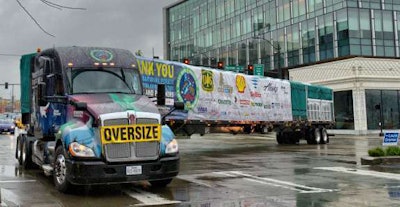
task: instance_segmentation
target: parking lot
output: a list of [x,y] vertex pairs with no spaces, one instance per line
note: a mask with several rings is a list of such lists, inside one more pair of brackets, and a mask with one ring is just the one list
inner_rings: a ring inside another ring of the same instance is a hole
[[92,186],[79,188],[73,194],[62,194],[54,189],[51,177],[47,177],[39,170],[24,170],[19,167],[14,157],[15,149],[15,141],[13,135],[0,135],[0,170],[1,206],[8,206],[398,206],[400,201],[400,166],[395,165],[387,166],[362,166],[359,159],[366,154],[368,149],[381,145],[381,139],[377,136],[336,136],[331,138],[330,144],[324,145],[307,145],[303,139],[299,145],[277,145],[273,134],[261,135],[254,135],[208,134],[204,136],[193,135],[190,139],[180,139],[179,143],[181,159],[181,172],[167,188],[151,188],[147,182],[138,182],[133,184],[106,186]]

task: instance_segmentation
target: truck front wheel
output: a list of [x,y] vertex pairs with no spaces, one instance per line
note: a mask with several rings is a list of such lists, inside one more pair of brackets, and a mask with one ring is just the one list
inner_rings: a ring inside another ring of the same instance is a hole
[[68,172],[66,162],[66,158],[63,147],[61,144],[60,146],[58,146],[56,150],[56,154],[54,163],[53,178],[55,186],[55,188],[59,191],[63,193],[69,192],[70,189],[71,191],[72,185],[68,180]]

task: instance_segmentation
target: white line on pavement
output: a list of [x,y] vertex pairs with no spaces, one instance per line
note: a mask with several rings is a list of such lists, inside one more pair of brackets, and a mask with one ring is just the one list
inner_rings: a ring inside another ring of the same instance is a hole
[[275,186],[289,189],[298,191],[301,193],[313,193],[330,192],[339,191],[335,189],[329,189],[317,188],[298,184],[286,181],[283,181],[275,179],[262,177],[254,176],[237,171],[231,171],[227,173],[229,173],[234,174],[248,178],[247,179],[247,180],[265,184],[267,185],[271,185]]
[[137,200],[143,203],[139,204],[135,204],[134,206],[157,206],[164,205],[179,204],[182,202],[178,201],[174,201],[168,200],[159,196],[155,194],[138,189],[133,189],[124,191],[124,193]]
[[0,183],[23,183],[32,182],[36,182],[36,180],[7,180],[1,181],[0,179]]
[[381,178],[383,178],[395,180],[400,180],[400,175],[398,174],[382,172],[371,171],[367,170],[362,170],[350,168],[340,167],[317,167],[313,169],[332,171],[346,173],[360,175],[371,176]]

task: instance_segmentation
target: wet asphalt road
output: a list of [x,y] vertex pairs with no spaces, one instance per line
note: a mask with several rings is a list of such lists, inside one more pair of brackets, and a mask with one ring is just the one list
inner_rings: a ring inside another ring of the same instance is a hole
[[15,138],[11,135],[0,135],[0,194],[1,206],[97,206],[197,206],[201,207],[226,206],[232,207],[293,206],[400,206],[400,165],[382,166],[360,166],[360,158],[367,154],[368,149],[381,145],[381,139],[377,136],[336,136],[331,138],[331,143],[327,145],[307,145],[303,139],[299,145],[277,145],[273,135],[250,135],[210,134],[202,137],[193,135],[191,139],[179,140],[181,156],[181,171],[179,175],[167,188],[151,189],[146,182],[142,182],[126,185],[81,187],[78,192],[68,195],[60,193],[54,189],[51,177],[47,177],[39,170],[33,170],[25,171],[19,167],[14,157],[15,149]]

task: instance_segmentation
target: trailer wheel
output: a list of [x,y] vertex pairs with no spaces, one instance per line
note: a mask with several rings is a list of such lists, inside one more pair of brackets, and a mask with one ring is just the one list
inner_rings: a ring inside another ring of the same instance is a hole
[[276,139],[279,145],[280,144],[284,144],[285,142],[282,131],[280,131],[280,130],[276,132]]
[[170,179],[159,180],[149,181],[152,187],[166,187],[170,182],[171,184],[172,178],[168,178]]
[[314,131],[314,143],[316,144],[320,144],[321,142],[321,132],[320,128],[315,128]]
[[29,169],[33,168],[34,165],[32,161],[32,148],[31,150],[32,145],[28,138],[26,136],[22,136],[24,137],[20,140],[21,146],[22,144],[21,155],[21,164],[24,168],[25,169]]
[[309,129],[309,132],[307,138],[307,143],[310,144],[319,144],[321,140],[321,130],[317,127],[318,128],[313,128]]
[[323,144],[329,143],[329,138],[326,128],[321,128],[321,139],[320,143]]
[[57,147],[56,152],[54,163],[53,168],[54,166],[53,173],[53,179],[55,186],[55,188],[59,191],[63,193],[66,193],[70,191],[72,187],[72,185],[68,180],[69,174],[68,176],[68,171],[66,163],[66,158],[64,150],[62,145],[61,145]]

